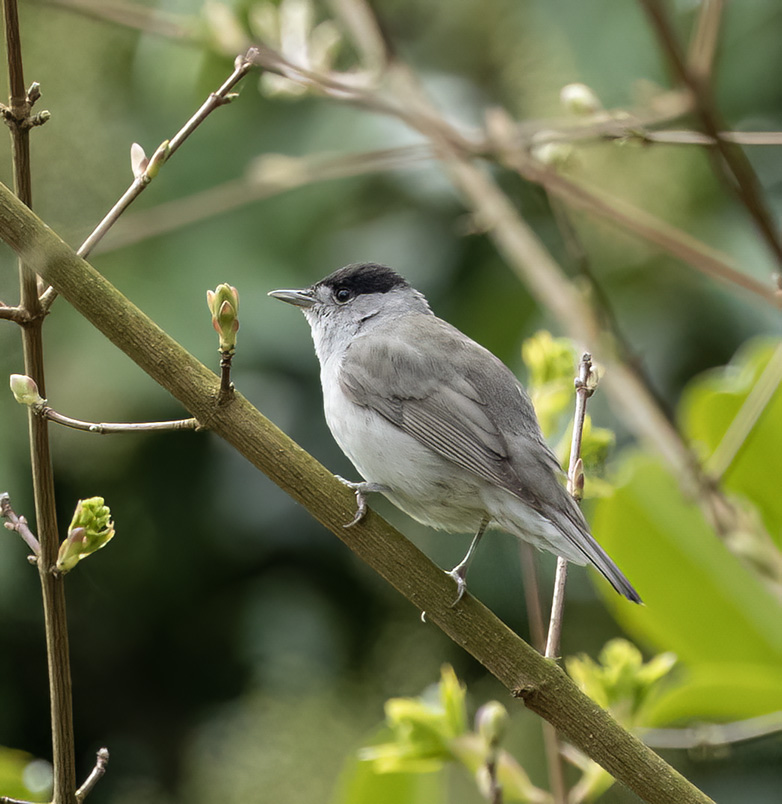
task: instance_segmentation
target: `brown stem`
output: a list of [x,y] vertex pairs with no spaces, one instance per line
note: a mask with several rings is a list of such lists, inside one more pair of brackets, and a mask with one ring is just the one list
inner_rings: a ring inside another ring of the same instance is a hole
[[[56,564],[59,542],[56,518],[53,475],[50,454],[47,422],[29,410],[28,415],[33,487],[40,552],[38,565],[42,591],[45,624],[51,715],[53,775],[53,804],[74,804],[76,787],[75,758],[68,636],[63,580],[52,574],[51,570]],[[11,132],[15,191],[20,200],[30,208],[32,201],[28,121],[32,104],[25,91],[19,27],[16,0],[3,0],[4,22],[10,90],[10,106],[15,122],[8,121]],[[32,320],[22,328],[25,374],[34,379],[43,395],[45,391],[41,312],[35,272],[20,257],[19,266],[21,294],[20,306]]]
[[56,423],[70,428],[102,435],[109,434],[133,432],[170,431],[187,429],[192,430],[198,429],[199,425],[196,419],[193,418],[156,422],[100,423],[77,420],[59,413],[46,405],[34,406],[36,413]]

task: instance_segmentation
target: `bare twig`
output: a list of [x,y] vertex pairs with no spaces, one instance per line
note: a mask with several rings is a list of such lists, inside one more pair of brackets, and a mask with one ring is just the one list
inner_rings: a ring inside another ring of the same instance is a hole
[[296,158],[273,154],[267,154],[250,163],[243,177],[191,195],[184,198],[160,204],[150,209],[125,215],[108,238],[97,249],[100,253],[125,247],[178,229],[256,201],[271,197],[310,183],[422,165],[433,157],[431,147],[423,144],[344,155],[321,154],[311,157]]
[[[582,499],[584,479],[583,466],[580,456],[587,400],[594,392],[595,385],[590,353],[584,353],[579,364],[578,375],[575,382],[576,392],[576,402],[568,474],[568,491],[578,503]],[[567,576],[567,560],[558,557],[550,622],[545,654],[547,658],[556,659],[559,653],[563,614],[565,589]]]
[[704,0],[701,4],[694,34],[690,43],[687,56],[687,62],[690,72],[700,80],[704,82],[708,81],[712,76],[719,38],[719,33],[723,17],[724,5],[724,0]]
[[725,128],[718,111],[707,77],[690,69],[680,46],[667,12],[661,0],[640,0],[671,66],[676,79],[689,89],[693,96],[694,110],[705,133],[714,138],[719,159],[714,161],[715,167],[720,174],[727,175],[727,183],[747,209],[762,236],[778,262],[782,265],[782,244],[776,224],[766,204],[755,171],[742,149],[722,139],[719,132]]
[[[211,94],[197,111],[165,146],[164,152],[160,157],[158,166],[169,159],[184,142],[204,121],[214,110],[230,102],[234,96],[230,92],[242,78],[253,68],[256,56],[256,49],[250,49],[247,53],[236,58],[233,71],[220,88]],[[143,170],[134,180],[122,196],[84,242],[78,250],[79,256],[86,258],[116,222],[125,210],[141,193],[154,177],[156,171]],[[41,305],[45,311],[49,310],[56,296],[56,292],[50,288],[45,291],[41,299]]]
[[40,555],[40,545],[37,539],[30,529],[27,522],[26,518],[17,516],[10,504],[10,497],[6,492],[0,495],[0,517],[6,519],[5,527],[10,530],[16,531],[32,551],[36,557]]
[[21,324],[29,323],[30,319],[30,315],[25,308],[0,305],[0,320],[9,320]]
[[230,379],[231,375],[231,368],[234,351],[221,351],[220,352],[221,357],[220,362],[220,375],[221,379],[218,399],[222,403],[226,402],[232,395],[234,390],[234,386]]
[[199,428],[199,422],[194,418],[155,422],[103,423],[89,422],[71,418],[59,413],[44,403],[33,407],[36,413],[56,423],[70,428],[102,435],[109,434],[133,432],[153,432],[183,430],[194,430]]
[[778,711],[756,717],[724,724],[701,724],[685,728],[652,728],[640,730],[640,735],[644,742],[652,747],[666,749],[700,749],[733,745],[738,743],[778,734],[782,731],[782,712]]
[[0,804],[34,804],[31,802],[14,798],[7,796],[0,796]]
[[519,154],[505,154],[506,163],[518,170],[524,178],[540,184],[550,193],[568,205],[605,219],[658,246],[711,278],[740,288],[760,298],[776,307],[782,306],[782,301],[770,282],[763,283],[746,274],[733,265],[728,257],[681,230],[624,200],[613,197],[603,191],[577,182],[537,164]]
[[[521,542],[520,547],[523,587],[533,646],[543,655],[546,645],[546,634],[542,611],[536,562],[535,549],[527,542]],[[550,789],[552,796],[553,804],[566,804],[568,792],[565,777],[564,765],[556,730],[549,722],[544,720],[541,723]]]
[[96,763],[86,780],[76,792],[76,798],[78,802],[82,802],[95,786],[105,773],[110,758],[108,749],[104,747],[97,751]]

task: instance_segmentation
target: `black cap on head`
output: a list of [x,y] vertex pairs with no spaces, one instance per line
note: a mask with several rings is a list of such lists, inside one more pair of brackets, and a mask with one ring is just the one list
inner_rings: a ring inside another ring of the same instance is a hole
[[334,290],[344,288],[351,291],[353,296],[374,293],[386,293],[397,287],[410,287],[409,283],[403,277],[387,266],[374,263],[354,263],[346,266],[336,271],[320,281],[318,285],[326,286]]

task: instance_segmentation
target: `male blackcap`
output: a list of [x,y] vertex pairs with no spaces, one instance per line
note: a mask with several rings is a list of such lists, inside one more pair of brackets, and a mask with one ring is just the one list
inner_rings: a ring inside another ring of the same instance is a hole
[[476,546],[487,527],[492,525],[576,564],[595,566],[619,593],[638,603],[639,595],[592,535],[578,506],[560,482],[562,472],[557,459],[545,443],[530,399],[509,369],[490,352],[432,313],[426,299],[395,271],[379,264],[348,265],[304,290],[273,290],[269,295],[299,307],[309,322],[320,366],[326,420],[334,438],[365,480],[349,485],[357,491],[358,509],[354,525],[366,510],[364,494],[379,491],[403,511],[424,524],[448,531],[477,533],[464,560],[450,573],[458,585],[458,600],[464,592],[466,571]]

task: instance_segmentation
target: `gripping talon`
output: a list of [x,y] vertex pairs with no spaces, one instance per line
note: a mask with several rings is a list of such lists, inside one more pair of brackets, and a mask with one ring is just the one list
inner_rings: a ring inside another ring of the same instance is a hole
[[355,516],[350,522],[343,525],[344,528],[349,528],[354,526],[360,522],[365,516],[368,510],[367,505],[366,494],[374,492],[384,492],[389,491],[387,487],[381,484],[369,482],[355,482],[349,481],[338,475],[334,477],[347,487],[355,492],[357,508]]
[[360,489],[356,489],[355,492],[357,508],[354,518],[350,522],[343,525],[343,528],[349,528],[354,526],[360,522],[365,517],[367,510],[366,496]]
[[452,608],[456,606],[462,598],[467,588],[467,584],[463,572],[460,571],[461,567],[457,567],[450,571],[446,571],[446,574],[454,580],[457,586],[457,595],[450,607]]

